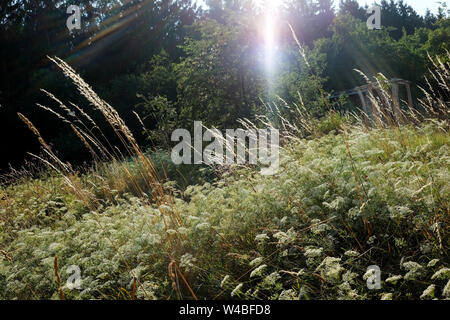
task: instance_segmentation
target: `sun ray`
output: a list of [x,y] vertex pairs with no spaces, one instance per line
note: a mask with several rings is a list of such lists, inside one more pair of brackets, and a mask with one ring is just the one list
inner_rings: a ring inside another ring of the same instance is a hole
[[267,0],[263,2],[264,24],[264,46],[265,66],[267,74],[267,78],[269,85],[269,91],[271,90],[273,78],[273,74],[275,70],[275,64],[277,41],[277,29],[277,10],[279,1],[275,0]]

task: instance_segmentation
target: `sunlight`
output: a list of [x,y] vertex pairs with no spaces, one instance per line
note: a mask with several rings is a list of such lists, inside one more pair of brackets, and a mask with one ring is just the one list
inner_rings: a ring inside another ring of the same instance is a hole
[[264,16],[265,14],[264,23],[265,23],[264,28],[264,36],[266,56],[266,60],[269,65],[273,62],[273,54],[276,46],[275,29],[276,25],[275,24],[275,18],[277,6],[277,0],[266,0],[264,4]]
[[263,20],[264,26],[264,40],[265,60],[265,64],[268,80],[270,84],[274,70],[275,54],[277,46],[276,29],[277,9],[279,4],[279,0],[265,0],[263,3],[263,8],[264,16]]

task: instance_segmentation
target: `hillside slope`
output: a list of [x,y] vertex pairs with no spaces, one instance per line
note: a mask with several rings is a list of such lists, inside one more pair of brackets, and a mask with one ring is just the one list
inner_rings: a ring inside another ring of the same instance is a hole
[[[67,299],[124,299],[210,298],[289,299],[415,299],[450,298],[449,213],[450,186],[449,167],[449,136],[446,124],[433,121],[416,128],[409,127],[367,130],[355,127],[347,135],[331,133],[321,138],[291,141],[282,148],[280,170],[276,176],[262,177],[257,170],[241,169],[226,173],[215,182],[188,187],[183,193],[174,189],[175,207],[151,205],[132,195],[115,191],[115,199],[106,199],[93,212],[76,198],[61,178],[54,176],[2,188],[0,239],[2,254],[0,258],[0,299],[39,299],[58,298],[58,282],[55,273],[55,256],[59,256],[57,270],[62,278],[61,289]],[[381,290],[369,290],[366,283],[367,267],[377,265],[381,271]],[[70,290],[65,282],[72,273],[65,272],[71,264],[80,267],[82,281],[80,289]],[[178,230],[165,227],[164,212],[175,208],[180,219]],[[169,182],[165,187],[174,188]]]

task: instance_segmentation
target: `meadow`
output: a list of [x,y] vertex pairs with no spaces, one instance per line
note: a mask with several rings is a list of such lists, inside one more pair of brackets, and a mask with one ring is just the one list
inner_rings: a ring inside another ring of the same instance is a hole
[[[275,176],[262,176],[254,166],[203,167],[172,164],[168,151],[142,150],[114,108],[100,98],[68,64],[58,58],[51,58],[95,109],[102,114],[129,154],[124,154],[103,141],[97,125],[81,107],[67,107],[49,92],[50,97],[75,115],[76,119],[72,120],[52,109],[40,106],[70,126],[92,154],[93,165],[82,170],[60,160],[27,117],[18,115],[42,143],[42,155],[34,155],[38,164],[3,175],[0,196],[0,299],[329,299],[449,299],[450,295],[449,135],[448,131],[449,63],[436,60],[430,78],[438,84],[429,88],[417,109],[404,109],[401,117],[396,117],[385,108],[383,98],[372,96],[373,115],[339,113],[330,109],[324,118],[316,119],[300,106],[289,106],[281,100],[271,117],[261,117],[261,123],[278,128],[281,132],[280,169]],[[380,266],[382,282],[379,290],[369,290],[366,281],[372,275],[366,271],[370,265]],[[67,269],[75,264],[81,271],[81,289],[69,289]],[[259,125],[244,121],[249,127]]]

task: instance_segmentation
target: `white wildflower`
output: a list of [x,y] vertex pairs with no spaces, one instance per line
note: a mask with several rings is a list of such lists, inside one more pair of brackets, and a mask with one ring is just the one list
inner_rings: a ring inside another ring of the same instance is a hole
[[196,229],[200,230],[204,230],[209,229],[210,225],[210,224],[206,222],[202,222],[204,223],[201,223],[197,225],[196,224]]
[[326,257],[322,262],[317,268],[316,271],[319,271],[322,276],[326,281],[331,283],[335,283],[339,281],[341,277],[341,273],[345,270],[340,264],[341,260],[340,258],[330,257]]
[[308,258],[314,258],[322,256],[323,248],[306,247],[305,250],[304,256]]
[[180,267],[185,268],[187,272],[188,271],[193,267],[195,267],[194,263],[198,260],[192,255],[193,254],[187,253],[180,257]]
[[354,220],[360,217],[362,212],[361,211],[360,207],[355,207],[348,210],[347,214],[350,219],[354,219]]
[[381,300],[393,300],[393,294],[391,293],[383,293],[381,297]]
[[274,272],[269,275],[265,277],[264,281],[264,285],[269,288],[272,287],[274,287],[278,281],[281,277],[278,272]]
[[418,263],[411,261],[410,261],[402,264],[403,268],[409,271],[412,271],[417,270],[422,268],[422,266]]
[[442,292],[442,295],[447,298],[450,298],[450,280],[449,280],[444,288]]
[[386,283],[391,283],[395,285],[397,282],[403,278],[401,275],[395,275],[390,277],[385,280]]
[[[312,226],[311,228],[311,232],[316,235],[322,234],[330,230],[331,228],[328,224],[324,223],[321,223],[321,224],[317,224]],[[320,223],[320,219],[319,222]]]
[[436,288],[434,284],[431,285],[425,289],[420,297],[420,299],[425,300],[430,300],[434,298],[435,296],[435,288]]
[[342,197],[340,196],[338,197],[330,203],[325,202],[321,203],[326,207],[332,210],[336,211],[342,208],[345,204],[345,199]]
[[228,275],[226,275],[221,282],[220,287],[223,288],[224,286],[230,278],[230,276]]
[[268,235],[264,233],[256,235],[255,240],[256,241],[260,243],[262,243],[270,239]]
[[256,258],[249,263],[251,265],[249,266],[255,267],[259,265],[263,262],[263,258],[261,257],[257,257],[259,258]]
[[374,234],[373,236],[372,236],[367,240],[367,244],[370,245],[372,245],[376,242],[377,238]]
[[349,283],[349,284],[353,284],[356,282],[354,281],[357,277],[358,279],[358,274],[350,271],[348,271],[343,274],[342,279],[343,281]]
[[340,295],[343,299],[348,300],[355,300],[360,299],[360,296],[358,295],[356,290],[352,289],[349,283],[348,282],[344,282],[338,286]]
[[287,234],[284,232],[280,231],[278,232],[273,235],[274,237],[274,238],[278,239],[280,243],[284,241],[286,238],[287,240]]
[[403,263],[402,267],[403,266],[409,272],[405,275],[404,279],[409,281],[413,280],[417,280],[423,275],[424,271],[424,267],[417,263],[412,261],[408,261],[410,262]]
[[189,233],[189,229],[188,229],[185,227],[182,227],[178,228],[178,230],[179,234],[183,235],[187,235]]
[[232,297],[239,294],[240,293],[242,293],[241,288],[242,290],[243,284],[244,283],[240,283],[239,285],[235,287],[235,288],[231,293],[231,295]]
[[290,289],[288,290],[283,290],[280,294],[278,298],[278,300],[296,300],[300,299],[296,295],[294,291],[295,290]]
[[390,217],[392,219],[400,219],[408,217],[413,211],[410,208],[401,206],[392,206],[394,207],[389,207]]
[[359,255],[359,253],[355,251],[351,250],[349,250],[347,251],[343,254],[349,257],[358,257]]
[[433,267],[441,260],[437,259],[435,259],[431,260],[428,264],[427,267]]
[[52,252],[56,252],[60,250],[64,247],[62,244],[58,243],[53,243],[49,245],[48,250]]
[[200,220],[200,218],[196,216],[190,215],[188,216],[187,217],[188,221],[189,221],[191,222]]
[[297,235],[293,228],[290,228],[286,233],[281,231],[273,235],[277,240],[278,238],[278,244],[283,245],[294,243],[296,241]]
[[448,268],[443,268],[434,273],[434,274],[431,279],[434,280],[436,279],[441,280],[445,280],[450,279],[450,269]]
[[250,278],[258,276],[261,276],[264,270],[264,269],[268,266],[264,264],[260,266],[252,271],[250,275]]
[[157,298],[154,292],[157,288],[158,290],[158,285],[152,282],[147,281],[143,283],[141,283],[138,287],[137,285],[136,293],[136,297],[139,299],[146,299],[157,300]]
[[369,268],[365,273],[363,276],[363,280],[367,280],[369,279],[375,275],[375,270],[371,268]]

